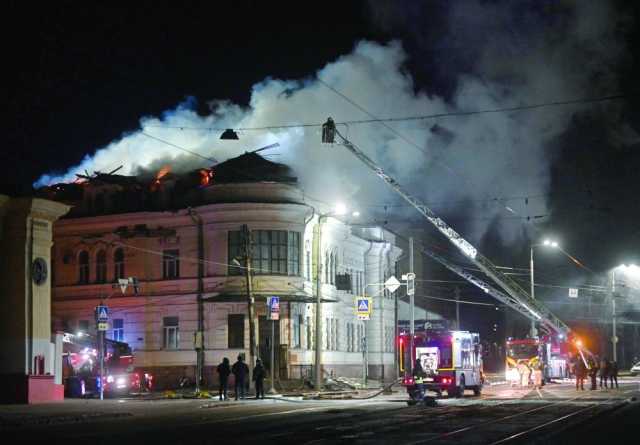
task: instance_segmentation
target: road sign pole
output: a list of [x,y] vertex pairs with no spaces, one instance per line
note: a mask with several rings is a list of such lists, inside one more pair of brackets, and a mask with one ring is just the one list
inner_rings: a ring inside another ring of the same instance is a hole
[[100,400],[104,400],[104,380],[105,382],[104,375],[104,335],[105,331],[98,331],[98,337],[100,344],[100,372]]
[[[413,375],[413,358],[414,342],[415,328],[414,324],[415,322],[414,299],[414,292],[409,292],[409,288],[407,285],[407,293],[409,293],[410,301],[410,329],[409,356],[410,358],[408,367],[410,375]],[[410,237],[409,240],[409,273],[412,274],[414,273],[414,256],[413,252],[414,248],[413,241],[413,237]]]

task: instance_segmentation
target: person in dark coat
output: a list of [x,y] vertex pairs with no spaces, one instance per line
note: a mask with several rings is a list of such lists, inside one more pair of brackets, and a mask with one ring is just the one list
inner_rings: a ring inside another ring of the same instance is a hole
[[603,382],[604,384],[604,388],[608,388],[607,381],[609,376],[610,366],[611,366],[609,361],[605,358],[604,358],[601,363],[600,372],[600,378],[599,385],[602,390],[603,386]]
[[586,372],[587,370],[585,365],[582,360],[578,359],[575,365],[574,371],[576,378],[576,390],[584,390],[584,380],[586,376]]
[[610,382],[610,386],[613,390],[614,380],[616,389],[618,389],[618,379],[617,381],[618,373],[618,366],[616,361],[612,361],[610,364],[609,374]]
[[222,362],[217,366],[217,372],[219,376],[219,400],[227,400],[228,398],[227,394],[228,388],[228,378],[231,372],[230,363],[228,358],[224,357]]
[[235,378],[235,400],[238,400],[238,398],[245,399],[245,382],[247,374],[249,374],[249,370],[248,366],[244,363],[242,355],[239,355],[236,361],[232,367],[232,372]]
[[597,377],[599,369],[598,362],[594,359],[590,359],[589,362],[589,371],[588,373],[591,380],[591,390],[596,390],[597,388]]
[[265,369],[261,360],[259,357],[256,361],[256,365],[253,371],[253,379],[255,383],[256,399],[264,399],[264,380],[266,373]]

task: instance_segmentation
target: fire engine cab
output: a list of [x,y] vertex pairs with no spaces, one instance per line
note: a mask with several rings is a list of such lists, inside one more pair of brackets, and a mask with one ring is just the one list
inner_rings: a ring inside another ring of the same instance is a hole
[[484,381],[484,377],[482,369],[482,354],[479,334],[466,331],[426,329],[422,332],[416,332],[413,341],[413,351],[411,347],[411,335],[403,332],[399,337],[400,372],[404,374],[403,383],[408,393],[413,400],[420,400],[427,390],[436,392],[440,397],[445,390],[449,397],[463,397],[466,389],[473,390],[474,395],[480,395]]

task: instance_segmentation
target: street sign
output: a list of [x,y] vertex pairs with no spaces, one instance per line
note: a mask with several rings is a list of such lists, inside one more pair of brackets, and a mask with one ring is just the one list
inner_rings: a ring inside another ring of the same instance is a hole
[[95,308],[96,320],[99,322],[104,322],[108,321],[108,307],[103,305],[100,305]]
[[390,292],[392,293],[396,291],[401,285],[400,280],[399,282],[395,276],[391,276],[384,284],[386,289]]
[[275,296],[271,296],[273,297],[268,297],[267,306],[268,304],[269,312],[269,319],[274,320],[279,320],[279,297]]
[[407,295],[414,295],[415,293],[415,273],[408,273],[407,276]]
[[356,312],[358,320],[369,320],[371,313],[371,299],[368,297],[357,297],[356,300]]
[[108,329],[108,323],[106,322],[98,322],[97,328],[98,326],[98,331],[107,331]]
[[578,298],[578,289],[576,288],[569,288],[569,295],[568,293],[569,298]]

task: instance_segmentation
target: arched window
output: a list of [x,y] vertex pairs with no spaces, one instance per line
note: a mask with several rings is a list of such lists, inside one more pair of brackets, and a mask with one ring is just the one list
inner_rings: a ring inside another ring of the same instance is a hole
[[78,284],[89,284],[89,254],[85,251],[81,251],[78,257]]
[[96,256],[96,283],[106,283],[107,269],[106,254],[104,250],[100,250]]
[[119,279],[125,278],[125,273],[124,254],[123,249],[119,248],[114,251],[114,281],[117,281]]

